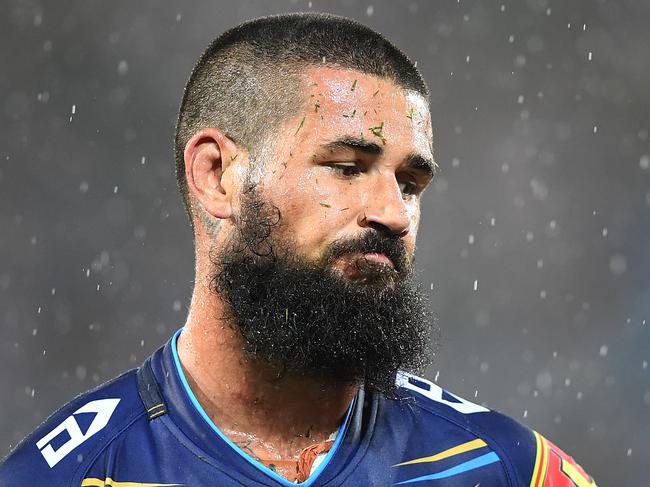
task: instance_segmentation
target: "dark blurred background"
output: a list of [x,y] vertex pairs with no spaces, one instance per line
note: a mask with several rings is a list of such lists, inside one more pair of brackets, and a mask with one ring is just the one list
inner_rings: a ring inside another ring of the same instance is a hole
[[276,1],[132,2],[5,0],[0,5],[0,352],[0,455],[4,454],[64,401],[139,363],[183,324],[192,286],[193,260],[191,233],[176,190],[171,149],[175,117],[183,86],[197,57],[212,38],[230,26],[255,16],[290,11],[319,10],[353,17],[384,33],[415,59],[431,86],[436,155],[442,173],[425,197],[417,258],[442,331],[441,348],[426,376],[458,394],[504,412],[535,428],[573,455],[603,486],[650,486],[650,44],[650,1],[561,1],[557,0],[495,1]]

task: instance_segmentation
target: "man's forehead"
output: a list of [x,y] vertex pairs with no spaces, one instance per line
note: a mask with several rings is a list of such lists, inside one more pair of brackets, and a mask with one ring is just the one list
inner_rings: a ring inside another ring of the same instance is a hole
[[427,99],[421,94],[413,90],[406,89],[396,84],[392,80],[353,70],[327,66],[310,66],[304,71],[304,76],[308,117],[320,134],[327,137],[324,132],[339,133],[346,133],[377,140],[385,145],[397,141],[417,146],[422,150],[432,151],[431,119]]
[[403,88],[390,79],[347,68],[325,65],[321,66],[311,65],[305,69],[304,74],[307,84],[307,91],[310,96],[315,93],[326,97],[334,103],[350,103],[361,99],[369,95],[377,105],[392,97],[407,97],[419,105],[428,109],[426,99],[416,91]]

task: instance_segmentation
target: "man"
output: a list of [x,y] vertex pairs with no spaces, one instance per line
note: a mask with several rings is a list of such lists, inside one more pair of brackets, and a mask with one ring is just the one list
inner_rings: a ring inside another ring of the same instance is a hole
[[181,105],[176,134],[177,179],[194,233],[196,256],[196,283],[186,325],[138,369],[127,373],[65,405],[19,445],[0,468],[0,485],[139,486],[329,485],[552,486],[596,485],[573,460],[543,437],[508,418],[460,398],[411,373],[425,366],[431,321],[424,296],[414,282],[413,262],[422,193],[435,175],[427,87],[414,64],[385,38],[354,21],[321,14],[299,14],[263,18],[237,26],[217,38],[200,58],[188,82]]

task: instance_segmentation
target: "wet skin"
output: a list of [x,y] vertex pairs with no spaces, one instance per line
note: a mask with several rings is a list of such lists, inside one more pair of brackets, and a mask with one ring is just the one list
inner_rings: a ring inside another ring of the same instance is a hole
[[[413,254],[420,213],[421,194],[432,178],[434,166],[431,144],[431,125],[427,102],[419,94],[403,90],[389,81],[351,71],[318,67],[307,70],[307,101],[303,111],[287,122],[275,141],[275,155],[264,172],[253,177],[262,185],[265,196],[279,208],[290,232],[306,258],[318,262],[325,250],[334,240],[357,235],[369,227],[402,237],[409,254]],[[347,262],[339,262],[336,267],[354,278],[349,262],[358,256],[350,256]],[[366,254],[367,259],[390,265],[385,256]]]

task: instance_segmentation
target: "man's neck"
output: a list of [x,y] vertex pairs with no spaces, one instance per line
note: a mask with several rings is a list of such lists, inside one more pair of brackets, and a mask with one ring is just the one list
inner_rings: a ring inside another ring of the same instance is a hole
[[279,378],[277,369],[245,356],[240,336],[230,324],[216,318],[222,316],[214,295],[202,300],[195,290],[187,323],[178,341],[179,358],[191,388],[203,408],[218,428],[236,444],[257,459],[296,460],[303,449],[325,441],[338,429],[357,390],[354,386],[325,385],[319,381],[302,376],[283,375]]

